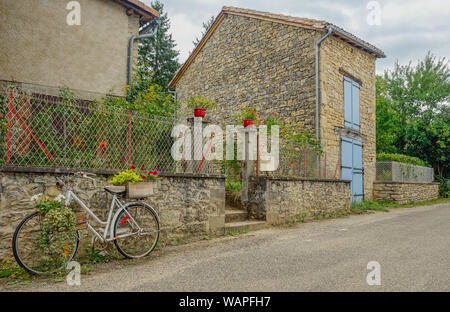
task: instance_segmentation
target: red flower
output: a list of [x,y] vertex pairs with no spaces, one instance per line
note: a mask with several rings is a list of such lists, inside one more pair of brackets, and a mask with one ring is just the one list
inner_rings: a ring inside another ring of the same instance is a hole
[[144,175],[142,177],[143,180],[146,180],[147,177]]
[[126,158],[124,156],[121,160],[121,162],[125,162],[126,160]]
[[154,170],[153,175],[157,175],[158,173],[159,172],[155,171]]
[[74,144],[78,146],[81,146],[82,142],[82,139],[78,137],[74,137],[73,140]]
[[141,167],[140,171],[141,170],[143,173],[145,171],[144,167]]
[[129,169],[133,170],[136,169],[136,168],[133,164]]

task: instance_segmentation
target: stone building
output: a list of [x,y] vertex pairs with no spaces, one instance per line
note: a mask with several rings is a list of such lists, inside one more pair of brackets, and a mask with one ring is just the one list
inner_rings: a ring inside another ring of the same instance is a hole
[[[159,17],[159,13],[137,0],[80,0],[76,1],[32,0],[1,0],[0,5],[1,22],[0,27],[0,81],[12,81],[58,88],[63,85],[73,89],[104,94],[112,90],[114,94],[122,95],[127,82],[128,60],[128,47],[130,38],[139,34],[139,29]],[[73,6],[73,3],[78,3],[79,7]],[[137,45],[134,52],[137,57]]]
[[202,95],[217,102],[215,120],[234,123],[233,114],[247,106],[258,108],[263,114],[278,112],[283,120],[301,122],[318,136],[327,155],[327,170],[340,169],[342,179],[352,180],[352,193],[354,200],[371,199],[375,174],[376,149],[375,89],[375,63],[377,58],[386,57],[381,50],[336,26],[324,21],[293,17],[225,6],[212,26],[170,83],[171,87],[176,89],[178,99],[185,104],[190,96]]

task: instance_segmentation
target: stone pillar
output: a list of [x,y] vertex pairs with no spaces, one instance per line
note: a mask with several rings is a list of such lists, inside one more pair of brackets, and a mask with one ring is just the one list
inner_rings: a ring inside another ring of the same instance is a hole
[[241,200],[244,205],[248,200],[249,183],[250,177],[255,174],[256,147],[256,139],[257,131],[256,127],[254,125],[241,129],[244,134],[244,140],[245,144],[244,153],[244,160],[242,163],[242,183]]
[[[203,136],[203,129],[210,124],[210,122],[200,117],[191,117],[187,119],[187,123],[192,135],[192,146],[191,153],[192,151],[191,160],[186,160],[186,167],[185,172],[196,173],[197,170],[201,162],[203,155],[203,143],[204,145]],[[203,169],[202,167],[199,173],[202,173]]]

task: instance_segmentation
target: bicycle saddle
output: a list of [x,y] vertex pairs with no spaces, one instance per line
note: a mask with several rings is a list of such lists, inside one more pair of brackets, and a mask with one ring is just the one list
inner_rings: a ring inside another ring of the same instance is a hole
[[126,190],[125,186],[107,186],[103,189],[109,193],[115,195],[120,195],[125,193],[126,191]]

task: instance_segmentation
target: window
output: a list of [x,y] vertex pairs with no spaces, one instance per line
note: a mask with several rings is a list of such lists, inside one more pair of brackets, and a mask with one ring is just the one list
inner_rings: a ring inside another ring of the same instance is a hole
[[358,83],[353,80],[349,78],[344,76],[344,116],[345,126],[360,131],[360,87],[359,83]]

